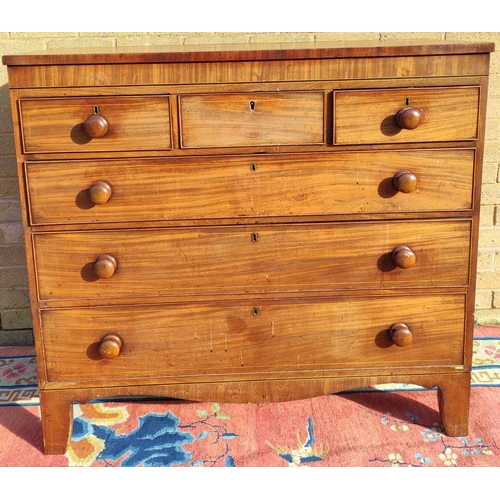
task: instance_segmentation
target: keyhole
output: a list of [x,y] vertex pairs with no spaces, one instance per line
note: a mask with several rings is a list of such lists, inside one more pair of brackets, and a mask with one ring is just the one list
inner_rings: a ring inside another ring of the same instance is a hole
[[94,106],[93,109],[94,107],[94,114],[97,115],[99,114],[99,111],[98,106]]
[[256,233],[252,233],[251,238],[252,242],[256,243],[257,241],[258,243],[258,234]]
[[255,110],[255,103],[254,101],[250,101],[249,106],[250,106],[250,110],[253,110],[251,111]]
[[254,307],[253,310],[253,315],[256,316],[259,314],[259,310],[258,307]]
[[252,162],[250,165],[251,171],[255,171],[257,170],[257,166],[255,162]]
[[405,99],[405,106],[410,106],[410,99],[411,98],[407,97]]

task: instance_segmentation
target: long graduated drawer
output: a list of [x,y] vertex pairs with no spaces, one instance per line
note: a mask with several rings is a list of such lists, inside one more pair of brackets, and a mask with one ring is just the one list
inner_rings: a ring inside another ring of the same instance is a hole
[[92,222],[178,220],[259,217],[322,216],[335,214],[402,213],[463,210],[472,209],[472,188],[475,153],[473,149],[390,151],[347,153],[327,153],[304,155],[267,155],[154,159],[45,162],[27,162],[26,171],[32,223],[37,225]]
[[[42,313],[42,325],[47,356],[47,374],[49,382],[81,381],[102,384],[103,380],[143,379],[167,377],[173,380],[211,381],[232,380],[247,374],[246,378],[338,376],[340,371],[405,372],[423,366],[450,366],[463,364],[463,349],[464,295],[412,295],[404,297],[359,299],[268,303],[260,301],[220,305],[208,304],[106,308],[47,310]],[[403,323],[411,333],[411,341],[404,347],[397,346],[391,338],[391,327]],[[99,352],[102,343],[113,340],[109,336],[119,337],[119,356],[104,360]],[[443,318],[436,325],[435,317]]]
[[288,225],[284,227],[258,226],[121,231],[95,231],[36,234],[34,238],[35,255],[38,272],[39,295],[41,299],[71,299],[145,296],[237,294],[253,292],[282,293],[359,288],[364,289],[428,286],[464,286],[468,284],[469,260],[470,220],[386,222],[335,224]]

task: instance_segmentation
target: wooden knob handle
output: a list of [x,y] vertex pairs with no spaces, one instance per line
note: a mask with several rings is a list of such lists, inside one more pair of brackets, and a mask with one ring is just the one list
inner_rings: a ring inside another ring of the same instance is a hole
[[106,203],[110,198],[112,194],[112,189],[109,183],[105,181],[95,181],[89,189],[89,197],[91,201],[95,204],[101,205]]
[[84,132],[88,137],[93,138],[100,138],[105,136],[108,131],[108,122],[103,116],[98,114],[91,115],[84,123],[83,128]]
[[394,261],[399,268],[404,269],[408,269],[414,266],[416,262],[416,258],[415,254],[409,246],[404,245],[400,245],[393,250],[392,255]]
[[394,344],[400,347],[406,347],[412,343],[412,333],[409,328],[405,323],[397,323],[392,325],[389,331],[391,337]]
[[96,276],[100,278],[110,278],[115,272],[117,267],[117,263],[116,259],[112,256],[108,254],[103,254],[98,257],[93,266],[93,270]]
[[417,188],[417,178],[415,174],[408,170],[402,170],[397,173],[393,178],[393,183],[396,188],[399,191],[403,193],[409,193],[414,192]]
[[106,359],[111,359],[116,357],[120,354],[121,348],[123,343],[121,337],[115,334],[106,334],[101,340],[99,347],[99,352],[102,357]]
[[411,130],[417,128],[420,123],[421,119],[420,112],[416,109],[410,106],[406,106],[398,111],[396,115],[396,122],[401,128]]

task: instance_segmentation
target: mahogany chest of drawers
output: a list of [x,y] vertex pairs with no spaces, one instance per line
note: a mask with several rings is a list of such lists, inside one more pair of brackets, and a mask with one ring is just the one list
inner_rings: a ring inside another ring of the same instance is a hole
[[8,67],[25,232],[45,450],[47,454],[64,453],[71,433],[72,403],[137,395],[223,402],[262,403],[314,397],[378,383],[406,382],[437,389],[444,430],[450,435],[467,435],[480,189],[490,43],[392,42],[372,44],[337,43],[172,47],[19,54],[2,58]]

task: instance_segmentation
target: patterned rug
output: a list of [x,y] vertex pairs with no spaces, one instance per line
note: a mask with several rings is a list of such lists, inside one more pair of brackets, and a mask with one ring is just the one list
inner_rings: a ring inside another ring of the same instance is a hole
[[470,431],[468,436],[451,438],[443,434],[438,411],[436,390],[424,390],[418,386],[395,384],[365,388],[356,392],[285,403],[246,405],[210,403],[180,403],[168,401],[154,401],[75,404],[73,432],[67,454],[59,456],[43,456],[36,378],[36,364],[31,348],[0,348],[0,466],[119,467],[155,466],[160,467],[349,467],[500,467],[500,428],[499,424],[500,392],[500,327],[477,328],[475,335],[471,400]]

